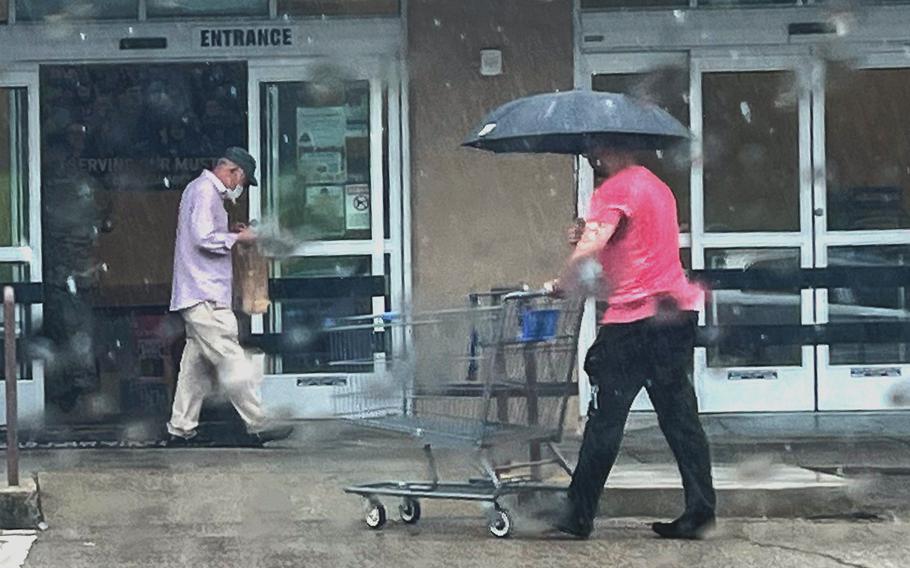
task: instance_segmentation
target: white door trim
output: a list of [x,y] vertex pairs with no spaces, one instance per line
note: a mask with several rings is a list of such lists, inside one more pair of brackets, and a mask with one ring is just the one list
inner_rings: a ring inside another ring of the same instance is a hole
[[[304,243],[295,250],[293,256],[369,255],[371,259],[371,275],[388,277],[392,311],[401,310],[405,299],[405,251],[408,247],[404,226],[410,222],[408,211],[403,205],[402,157],[406,136],[400,124],[402,117],[400,64],[396,59],[377,57],[360,57],[336,69],[346,77],[370,82],[369,94],[371,219],[371,238],[351,241],[317,241]],[[373,373],[284,373],[266,374],[262,391],[267,404],[285,403],[295,417],[309,418],[331,416],[335,408],[334,396],[360,381],[376,379],[384,374],[386,362],[381,355],[376,355]],[[310,80],[325,62],[314,60],[297,60],[293,65],[276,65],[266,62],[249,61],[249,129],[250,151],[258,159],[262,158],[263,135],[267,129],[262,122],[263,102],[260,91],[261,84],[305,81]],[[250,215],[261,216],[262,189],[250,188]],[[372,299],[372,314],[379,315],[386,311],[384,296],[377,296]],[[384,194],[388,191],[390,235],[385,235],[385,211]],[[312,386],[308,383],[323,381],[345,380],[347,385]],[[388,188],[384,184],[383,152],[388,151]],[[383,112],[387,112],[388,128],[388,148],[383,147],[384,139]],[[253,321],[253,332],[262,332],[265,326],[262,315]],[[389,256],[391,274],[386,274],[385,257]],[[308,385],[306,391],[301,390],[298,379]],[[400,348],[402,337],[395,337],[396,346]],[[275,171],[276,164],[272,163],[270,171]]]
[[[28,196],[28,241],[26,246],[0,248],[0,261],[9,262],[20,262],[28,266],[29,280],[34,283],[40,283],[42,279],[41,184],[41,147],[40,142],[41,130],[38,91],[38,70],[35,66],[30,69],[21,69],[14,71],[0,71],[0,88],[25,88],[27,95],[26,107],[28,144],[27,151],[28,169],[29,173],[27,186]],[[45,384],[43,361],[35,360],[31,364],[31,380],[20,380],[18,385],[19,405],[19,416],[22,421],[43,420]],[[31,305],[30,312],[32,329],[39,329],[42,323],[43,305]],[[6,424],[5,405],[5,389],[0,389],[0,422]],[[17,310],[18,316],[24,315],[22,310]]]
[[[910,375],[910,364],[893,363],[877,364],[831,364],[831,346],[820,344],[817,348],[818,374],[818,409],[824,411],[847,410],[872,410],[895,409],[894,401],[890,400],[892,391]],[[817,76],[813,82],[815,86],[813,112],[815,170],[823,174],[816,176],[814,184],[815,206],[821,214],[816,216],[815,237],[816,266],[822,268],[829,267],[829,250],[833,247],[854,247],[884,245],[910,245],[910,229],[839,231],[829,231],[827,227],[828,217],[826,166],[826,94],[825,67],[819,60]],[[855,67],[863,69],[910,69],[905,52],[884,52],[880,50],[862,52],[853,62]],[[815,296],[818,323],[830,323],[829,289],[818,289]]]
[[[789,47],[785,49],[753,49],[747,54],[728,52],[722,56],[704,51],[692,56],[693,87],[691,108],[694,148],[692,195],[693,209],[693,266],[705,269],[705,252],[710,249],[771,248],[800,249],[800,268],[810,268],[813,264],[812,231],[812,169],[810,117],[811,105],[809,89],[804,88],[810,71],[808,49]],[[799,216],[799,230],[786,232],[705,232],[704,208],[703,141],[702,77],[707,73],[748,72],[754,71],[793,71],[798,88]],[[815,372],[814,349],[810,346],[802,346],[800,366],[762,366],[708,367],[706,348],[696,348],[695,380],[701,411],[706,412],[780,411],[815,410]],[[815,323],[811,290],[802,290],[800,296],[801,324]]]

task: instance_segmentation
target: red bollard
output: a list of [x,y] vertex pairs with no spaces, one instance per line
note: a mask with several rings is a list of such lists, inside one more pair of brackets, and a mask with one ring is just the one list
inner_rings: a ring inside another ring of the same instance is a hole
[[17,400],[17,375],[16,352],[15,315],[14,289],[7,285],[4,289],[5,372],[7,439],[7,472],[8,486],[19,486],[19,478],[17,416],[18,411]]

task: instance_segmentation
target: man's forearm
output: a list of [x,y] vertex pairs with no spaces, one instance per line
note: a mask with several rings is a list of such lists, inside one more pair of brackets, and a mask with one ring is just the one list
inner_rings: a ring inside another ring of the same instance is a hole
[[213,231],[200,238],[197,242],[197,246],[207,252],[214,254],[228,254],[231,250],[237,240],[237,234],[229,232],[219,232]]
[[558,287],[563,290],[568,291],[575,290],[578,286],[580,278],[581,267],[590,262],[596,262],[596,252],[585,250],[578,246],[569,257],[559,275],[558,280]]

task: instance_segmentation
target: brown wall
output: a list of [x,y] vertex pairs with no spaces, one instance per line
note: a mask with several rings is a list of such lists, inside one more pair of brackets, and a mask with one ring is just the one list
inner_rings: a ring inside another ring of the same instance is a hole
[[[417,308],[456,304],[470,290],[484,291],[494,286],[527,282],[536,287],[554,275],[568,251],[563,235],[576,210],[572,159],[564,156],[496,155],[458,146],[489,110],[511,99],[540,92],[571,89],[573,80],[572,4],[570,0],[410,0],[408,16],[411,123],[414,300]],[[494,78],[480,76],[480,49],[497,48],[503,51],[503,74]]]

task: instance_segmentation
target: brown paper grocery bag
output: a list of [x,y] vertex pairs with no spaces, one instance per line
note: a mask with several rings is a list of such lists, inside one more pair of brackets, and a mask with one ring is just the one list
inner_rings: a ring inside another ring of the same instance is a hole
[[268,260],[263,256],[255,245],[239,244],[233,248],[234,308],[251,315],[266,313],[270,304],[268,292]]

